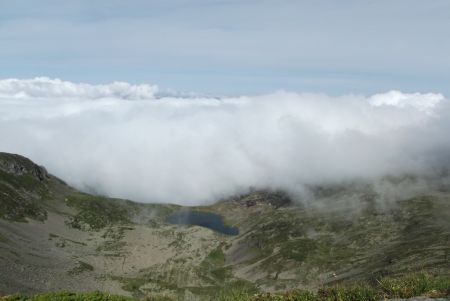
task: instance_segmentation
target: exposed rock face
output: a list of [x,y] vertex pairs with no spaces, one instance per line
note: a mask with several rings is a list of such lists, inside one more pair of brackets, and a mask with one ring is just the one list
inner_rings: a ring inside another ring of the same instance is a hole
[[4,153],[0,152],[0,170],[4,171],[4,172],[20,176],[26,174],[30,174],[37,178],[41,181],[44,181],[50,177],[46,169],[43,167],[33,163],[32,161],[20,155]]

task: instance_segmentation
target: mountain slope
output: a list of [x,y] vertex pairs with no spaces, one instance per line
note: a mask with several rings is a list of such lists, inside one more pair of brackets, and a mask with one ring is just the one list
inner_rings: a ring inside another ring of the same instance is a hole
[[[314,203],[294,201],[281,192],[257,192],[221,201],[213,205],[188,208],[164,204],[144,204],[92,195],[77,191],[26,158],[0,152],[0,293],[47,291],[67,289],[78,291],[99,290],[138,296],[157,295],[196,299],[213,295],[220,290],[239,288],[249,291],[265,291],[282,290],[300,287],[314,288],[323,284],[359,281],[371,281],[380,276],[401,274],[424,270],[436,274],[449,274],[450,250],[450,193],[445,189],[437,189],[405,199],[401,199],[383,208],[370,188],[355,186],[318,192]],[[173,214],[187,211],[221,215],[225,224],[239,229],[239,235],[226,235],[203,227],[168,224],[167,218]]]

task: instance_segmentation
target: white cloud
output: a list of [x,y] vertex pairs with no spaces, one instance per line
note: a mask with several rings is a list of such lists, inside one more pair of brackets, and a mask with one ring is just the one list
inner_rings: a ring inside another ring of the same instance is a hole
[[387,93],[373,95],[369,100],[369,103],[375,106],[381,106],[386,105],[400,107],[402,108],[410,106],[416,109],[428,112],[432,112],[435,106],[444,99],[443,94],[426,93],[428,94],[414,93],[407,94],[399,91],[391,91]]
[[155,94],[158,90],[157,86],[153,86],[144,84],[140,85],[134,85],[124,82],[114,82],[110,84],[102,85],[95,85],[80,83],[74,83],[57,79],[52,79],[45,77],[39,77],[27,80],[11,79],[0,80],[0,97],[3,98],[83,98],[89,99],[114,98],[127,100],[148,99],[154,98]]
[[267,95],[217,99],[204,97],[158,96],[156,86],[117,83],[102,85],[78,84],[45,78],[26,80],[0,80],[0,150],[23,154],[44,165],[53,173],[79,188],[91,188],[101,193],[143,201],[173,202],[185,204],[196,204],[245,191],[250,187],[284,189],[292,192],[301,191],[304,185],[331,183],[360,179],[375,179],[386,175],[429,174],[439,169],[450,167],[449,103],[441,94],[406,94],[394,91],[369,97],[354,95],[332,97],[322,94],[298,94],[281,91]]

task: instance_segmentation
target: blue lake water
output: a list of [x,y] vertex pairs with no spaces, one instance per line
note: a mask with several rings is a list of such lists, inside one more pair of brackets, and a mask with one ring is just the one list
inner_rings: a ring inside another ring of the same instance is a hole
[[195,225],[200,226],[228,235],[238,235],[240,230],[236,227],[232,227],[225,225],[221,216],[213,213],[196,211],[181,211],[170,215],[167,219],[167,221],[172,224]]

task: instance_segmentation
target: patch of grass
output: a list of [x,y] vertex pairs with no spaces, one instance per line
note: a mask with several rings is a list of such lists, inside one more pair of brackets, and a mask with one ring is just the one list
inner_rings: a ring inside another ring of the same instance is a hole
[[129,213],[135,209],[131,202],[98,196],[94,196],[83,193],[77,193],[70,196],[66,200],[66,204],[79,210],[77,214],[71,218],[71,220],[67,223],[74,228],[85,230],[92,230],[96,231],[108,226],[119,224],[130,224]]
[[222,283],[231,278],[232,276],[231,267],[221,267],[223,268],[219,268],[211,270],[210,273],[216,280]]
[[143,299],[146,301],[173,301],[175,300],[167,296],[150,296]]
[[[364,285],[356,285],[348,287],[339,287],[339,286],[320,289],[315,296],[320,300],[326,300],[349,301],[363,300],[366,301],[375,301],[380,300],[380,296],[379,292],[375,289],[371,287]],[[304,297],[311,298],[312,296],[304,292],[299,294]]]
[[301,238],[303,239],[298,239],[286,242],[282,246],[280,252],[283,257],[301,262],[305,260],[309,254],[314,252],[317,248],[318,243],[311,239],[305,238]]
[[218,246],[217,248],[213,250],[207,255],[198,268],[198,274],[210,283],[214,285],[224,286],[226,281],[232,279],[231,267],[224,266],[225,262],[225,254],[223,253],[222,246]]
[[[432,273],[436,270],[448,270],[448,243],[450,236],[447,230],[450,225],[449,205],[446,198],[434,197],[418,197],[402,201],[398,201],[395,206],[385,210],[375,208],[368,202],[367,209],[357,213],[354,219],[348,220],[349,212],[320,210],[298,207],[286,210],[259,212],[246,218],[248,233],[241,241],[240,247],[233,250],[232,255],[251,254],[238,263],[245,265],[255,265],[255,270],[266,272],[266,276],[257,283],[278,290],[277,285],[283,283],[295,288],[296,281],[301,281],[305,285],[317,283],[317,279],[324,273],[341,275],[350,270],[361,272],[349,274],[342,282],[349,283],[356,281],[368,281],[388,275],[396,275],[424,271]],[[293,277],[282,281],[276,277],[285,271]],[[333,281],[331,277],[326,281]]]
[[[29,195],[25,192],[16,189],[7,183],[0,181],[0,217],[8,220],[20,222],[26,222],[26,218],[30,218],[38,220],[43,221],[47,218],[47,212],[40,206],[39,201],[36,196]],[[0,174],[2,173],[0,170]]]
[[0,235],[0,243],[8,243],[10,240],[6,237],[1,234]]
[[30,296],[18,294],[2,297],[0,297],[0,301],[136,301],[138,300],[133,298],[122,296],[116,295],[112,295],[108,293],[100,292],[85,292],[81,293],[65,292],[56,292],[36,294]]
[[265,257],[272,255],[276,246],[286,245],[282,254],[286,254],[291,259],[299,258],[301,262],[304,256],[297,256],[294,251],[293,253],[291,240],[296,240],[304,237],[305,233],[301,221],[297,220],[295,216],[287,216],[280,212],[271,212],[263,216],[259,215],[254,217],[255,223],[250,235],[246,239],[247,243],[251,246],[258,255],[253,258],[253,261],[258,261]]
[[107,228],[103,234],[100,236],[103,238],[111,240],[117,240],[115,241],[121,240],[124,236],[125,230],[131,230],[135,229],[131,227],[126,227],[120,226],[122,227],[111,227]]
[[[87,244],[83,242],[80,242],[72,240],[67,238],[55,236],[59,238],[58,240],[55,244],[55,246],[62,248],[69,244],[67,243],[75,244],[83,246],[87,246]],[[52,240],[52,238],[53,237],[49,236],[49,240]]]
[[173,283],[166,282],[158,277],[155,277],[150,274],[145,274],[140,277],[129,277],[111,276],[111,279],[118,281],[122,283],[122,289],[131,293],[135,297],[141,300],[168,301],[173,299],[164,295],[161,295],[159,289],[149,291],[151,290],[142,287],[150,283],[154,284],[158,287],[162,288],[162,290],[176,292],[182,290]]
[[[340,299],[322,299],[315,293],[309,291],[299,290],[289,292],[281,294],[261,293],[255,294],[251,294],[237,290],[233,290],[229,292],[222,292],[218,294],[214,300],[221,301],[323,301],[344,301]],[[353,301],[358,301],[356,300],[350,300]]]
[[426,294],[432,297],[437,297],[446,295],[450,295],[450,278],[446,277],[432,277],[426,274],[419,274],[415,275],[411,275],[400,278],[383,278],[377,282],[384,295],[390,298],[409,298]]
[[108,227],[102,235],[102,238],[108,239],[104,241],[104,242],[97,246],[96,251],[99,252],[114,252],[119,255],[119,253],[118,252],[122,250],[122,248],[126,246],[126,242],[122,241],[122,237],[123,238],[125,234],[124,235],[125,230],[132,230],[135,228],[129,227],[124,227],[122,226],[118,227]]
[[324,287],[315,292],[303,290],[295,290],[284,293],[265,293],[255,294],[244,292],[239,290],[223,291],[218,294],[214,300],[223,301],[374,301],[395,298],[409,298],[418,296],[439,297],[450,296],[450,278],[440,277],[435,277],[425,274],[417,274],[396,278],[384,278],[380,280],[373,286],[365,285],[339,286]]
[[29,191],[39,191],[44,189],[43,185],[44,184],[35,177],[29,174],[18,175],[14,175],[0,170],[0,181],[3,181],[9,184],[16,189],[19,189]]
[[82,261],[78,261],[78,265],[69,271],[68,270],[68,274],[74,276],[74,275],[78,275],[85,272],[90,272],[94,270],[94,267],[91,265],[87,263]]
[[60,236],[58,235],[53,233],[49,233],[49,240],[51,240],[53,238],[57,238]]
[[128,278],[124,281],[124,285],[121,287],[126,291],[133,292],[138,291],[140,287],[144,285],[151,280],[143,278]]
[[[243,280],[230,283],[222,288],[214,287],[194,287],[186,288],[202,300],[233,301],[374,301],[392,298],[408,298],[417,296],[440,297],[450,296],[450,278],[434,277],[424,274],[416,274],[397,278],[383,278],[371,286],[367,285],[337,286],[324,287],[315,292],[304,290],[294,290],[283,293],[257,293],[256,288],[252,285]],[[0,301],[83,301],[134,301],[138,299],[112,295],[100,292],[80,293],[57,292],[40,294],[30,296],[20,295],[15,295],[0,297]],[[124,278],[120,277],[114,280],[121,280],[124,284],[123,288],[128,291],[135,292],[143,285],[152,280],[148,278]],[[166,296],[156,296],[147,296],[142,300],[167,301],[173,300]]]
[[214,265],[222,265],[225,261],[225,256],[223,252],[221,247],[220,246],[210,252],[206,258],[206,260],[210,263]]
[[[221,285],[216,285],[197,287],[187,287],[185,288],[195,295],[196,295],[199,300],[223,300],[220,298],[236,298],[239,296],[245,297],[246,296],[254,296],[258,291],[255,285],[251,282],[240,279],[236,279],[231,281],[226,282],[222,282]],[[225,300],[242,300],[240,299],[222,299]]]
[[97,247],[96,250],[98,252],[115,252],[119,251],[124,247],[126,246],[126,242],[122,241],[118,241],[113,240],[109,241],[106,241]]
[[138,295],[140,287],[152,281],[152,280],[149,276],[139,277],[124,277],[112,276],[111,279],[114,280],[118,281],[122,283],[122,289],[126,291],[134,293],[136,295]]

